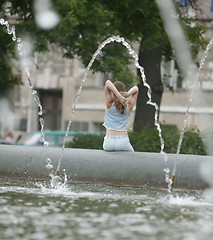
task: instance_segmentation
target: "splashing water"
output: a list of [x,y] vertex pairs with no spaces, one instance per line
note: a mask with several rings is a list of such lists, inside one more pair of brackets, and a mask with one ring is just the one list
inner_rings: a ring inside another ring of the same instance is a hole
[[46,165],[46,169],[50,170],[53,169],[53,165],[51,163],[51,159],[49,158],[46,159],[47,164]]
[[[162,0],[156,0],[163,20],[165,29],[170,39],[170,41],[175,51],[177,61],[180,68],[183,74],[185,80],[188,86],[191,91],[189,95],[189,102],[184,116],[183,125],[181,131],[176,153],[178,157],[182,143],[185,130],[187,123],[187,119],[189,111],[192,101],[195,88],[198,86],[201,71],[205,62],[207,55],[208,57],[208,52],[211,47],[213,43],[212,39],[207,46],[203,56],[200,62],[200,65],[198,70],[193,63],[188,45],[186,40],[181,26],[177,18],[177,14],[176,10],[172,1]],[[177,157],[173,167],[171,179],[172,183],[169,180],[168,185],[169,191],[171,191],[174,183],[176,171]],[[200,90],[200,97],[204,102],[204,98],[202,95]],[[166,174],[169,174],[169,169],[166,169]],[[207,143],[207,149],[211,147]]]
[[73,117],[77,103],[81,93],[85,81],[86,81],[88,73],[97,56],[106,45],[111,43],[114,42],[120,43],[125,47],[126,47],[130,55],[134,58],[134,62],[135,66],[139,69],[143,83],[144,86],[147,87],[147,93],[148,99],[147,104],[152,105],[155,109],[155,119],[154,123],[157,128],[160,140],[161,145],[161,149],[160,154],[161,152],[166,162],[167,160],[167,156],[165,152],[164,151],[164,141],[162,135],[162,131],[159,123],[158,122],[158,112],[159,108],[157,104],[151,100],[151,88],[147,82],[146,83],[146,78],[145,76],[143,67],[138,63],[138,56],[129,44],[130,43],[127,43],[123,37],[117,36],[111,36],[103,42],[100,45],[96,51],[93,55],[88,65],[87,66],[84,76],[82,80],[75,100],[72,109],[70,116],[69,121],[63,143],[61,151],[59,158],[58,165],[56,171],[57,172],[59,172],[60,167],[63,156],[64,148],[65,148],[66,138],[70,129],[72,122]]
[[50,183],[52,188],[58,189],[61,188],[66,188],[67,186],[67,180],[68,182],[67,175],[65,169],[63,169],[63,171],[64,177],[62,178],[61,176],[55,175],[51,173],[50,175],[51,179]]
[[41,142],[43,142],[44,146],[48,146],[49,144],[45,139],[44,134],[44,130],[43,132],[44,126],[44,121],[42,117],[43,111],[41,103],[36,90],[34,90],[34,87],[31,80],[29,64],[28,63],[26,60],[26,52],[23,46],[21,39],[16,36],[15,26],[14,25],[10,26],[11,25],[7,21],[2,18],[0,20],[0,24],[3,26],[5,26],[8,34],[11,35],[12,35],[12,41],[17,42],[17,47],[18,53],[21,59],[22,65],[23,68],[27,76],[27,82],[36,103],[39,109],[38,113],[39,117],[40,115],[39,120],[41,128],[41,132],[42,136],[41,138]]
[[[200,78],[200,74],[206,59],[208,57],[208,53],[210,49],[213,44],[213,39],[211,39],[206,48],[200,62],[199,67],[197,71],[196,78],[194,80],[193,86],[190,94],[189,101],[186,112],[185,113],[183,122],[183,126],[180,133],[180,136],[176,153],[178,155],[180,152],[181,147],[185,131],[185,129],[187,125],[187,120],[191,104],[193,99],[194,91],[196,87],[199,82]],[[172,175],[175,175],[176,172],[177,158],[176,161],[175,161],[172,173]]]
[[[51,174],[51,187],[55,187],[62,184],[62,178],[58,176],[59,171],[62,159],[66,141],[68,134],[72,121],[76,106],[85,82],[87,78],[88,73],[91,67],[97,56],[106,45],[112,42],[116,42],[120,43],[125,46],[134,59],[135,61],[135,65],[140,71],[144,86],[147,87],[147,93],[148,99],[147,104],[152,105],[155,109],[155,119],[154,123],[158,130],[161,144],[161,152],[164,156],[164,159],[167,160],[167,157],[164,151],[164,141],[162,137],[162,133],[160,125],[158,122],[158,112],[159,108],[158,105],[151,100],[151,89],[149,85],[146,81],[146,76],[145,78],[144,70],[138,62],[138,56],[127,42],[122,37],[118,36],[112,36],[103,42],[98,48],[94,54],[87,67],[83,78],[80,85],[70,116],[69,121],[63,143],[60,155],[59,160],[55,174]],[[17,46],[18,52],[21,57],[23,67],[27,76],[27,82],[36,103],[39,109],[38,113],[39,117],[39,121],[41,128],[40,130],[42,135],[41,140],[45,146],[49,146],[49,143],[45,140],[44,133],[44,121],[42,117],[43,111],[41,103],[36,90],[35,91],[32,83],[30,73],[30,69],[26,60],[25,57],[26,54],[22,44],[21,39],[16,37],[15,26],[10,26],[10,24],[1,17],[0,22],[1,25],[6,26],[7,32],[10,36],[12,33],[12,40],[17,42]],[[53,169],[49,158],[46,167],[48,169]],[[67,180],[66,174],[64,174],[64,182],[68,181]]]
[[50,184],[52,188],[57,189],[65,188],[67,187],[67,183],[68,179],[67,176],[66,171],[67,170],[63,169],[64,176],[62,177],[54,174],[53,166],[50,158],[47,158],[46,160],[46,164],[47,163],[45,167],[46,167],[46,169],[50,171],[49,175],[51,179]]
[[[117,36],[112,36],[104,41],[98,48],[94,54],[87,67],[84,76],[82,80],[75,100],[72,109],[69,120],[60,155],[59,160],[55,174],[56,176],[53,175],[52,178],[51,185],[55,187],[57,184],[62,182],[61,178],[57,175],[59,171],[62,159],[66,141],[68,134],[72,121],[76,106],[85,82],[87,78],[88,73],[91,67],[97,56],[106,45],[112,42],[116,42],[120,43],[128,49],[130,55],[134,58],[135,67],[139,69],[144,86],[147,87],[147,93],[148,99],[147,104],[152,105],[155,109],[155,119],[154,123],[158,131],[161,144],[161,151],[159,152],[163,154],[165,160],[167,160],[167,157],[164,151],[164,142],[160,125],[158,122],[158,112],[159,108],[158,105],[151,100],[151,89],[149,85],[146,81],[146,77],[145,76],[143,67],[138,63],[138,56],[131,47],[125,40],[123,37]],[[0,19],[0,24],[6,26],[8,34],[12,34],[12,40],[17,42],[17,48],[20,55],[22,59],[22,64],[24,67],[25,72],[27,76],[27,82],[36,103],[39,109],[38,113],[39,117],[39,121],[41,128],[41,135],[42,133],[41,141],[43,142],[44,146],[48,146],[50,144],[45,140],[44,133],[44,121],[42,117],[43,111],[41,103],[36,91],[32,83],[30,73],[30,69],[27,62],[24,57],[26,55],[25,51],[21,42],[21,38],[16,38],[15,26],[10,26],[8,22],[3,19]],[[52,164],[47,165],[49,168]]]

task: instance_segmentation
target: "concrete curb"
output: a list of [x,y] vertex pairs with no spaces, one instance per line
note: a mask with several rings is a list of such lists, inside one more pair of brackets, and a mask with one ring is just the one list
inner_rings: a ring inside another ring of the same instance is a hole
[[[167,154],[168,160],[165,162],[163,155],[159,153],[129,152],[107,152],[100,150],[76,149],[65,148],[60,171],[61,175],[64,168],[68,176],[68,181],[101,184],[109,184],[121,186],[144,186],[159,187],[163,188],[167,186],[163,169],[168,168],[172,170],[175,161],[177,161],[176,173],[175,188],[202,189],[207,188],[208,184],[203,179],[200,172],[201,165],[206,163],[210,160],[213,161],[213,156],[183,155]],[[61,148],[39,147],[30,147],[18,146],[0,145],[0,177],[8,177],[27,178],[41,180],[50,179],[48,170],[46,168],[46,159],[50,158],[55,170],[57,165]]]

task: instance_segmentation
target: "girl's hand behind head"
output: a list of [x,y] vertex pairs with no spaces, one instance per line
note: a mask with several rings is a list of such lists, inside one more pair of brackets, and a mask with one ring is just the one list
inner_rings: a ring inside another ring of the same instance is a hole
[[126,106],[127,102],[127,99],[123,96],[122,95],[121,93],[118,99],[120,103],[124,106]]
[[129,96],[128,92],[122,91],[119,93],[124,97],[126,98],[129,97]]

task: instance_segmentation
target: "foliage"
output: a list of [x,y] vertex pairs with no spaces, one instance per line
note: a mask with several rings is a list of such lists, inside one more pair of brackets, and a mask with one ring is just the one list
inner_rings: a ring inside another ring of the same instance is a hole
[[66,147],[75,148],[92,149],[102,149],[102,147],[104,135],[84,134],[86,135],[76,135],[71,142],[67,143],[66,146]]
[[[16,13],[19,17],[16,29],[19,37],[27,33],[34,39],[35,47],[35,51],[48,51],[48,43],[54,43],[63,48],[65,57],[72,58],[76,55],[80,56],[84,64],[87,65],[98,45],[107,38],[113,35],[119,35],[124,37],[127,41],[131,43],[140,41],[141,37],[145,39],[143,48],[148,49],[163,45],[165,56],[172,56],[172,50],[166,33],[164,30],[162,21],[155,1],[145,0],[116,0],[112,1],[102,0],[52,0],[53,6],[60,16],[60,22],[57,27],[51,30],[45,30],[39,29],[35,22],[35,12],[33,8],[33,0],[11,0],[12,6],[9,10],[12,15]],[[130,86],[130,79],[135,79],[132,73],[128,67],[129,59],[129,55],[124,47],[119,44],[115,43],[104,48],[101,54],[94,63],[93,70],[112,74],[113,79],[118,80],[122,80]],[[192,28],[190,24],[194,19],[187,19],[183,22],[190,41],[195,44],[194,51],[198,51],[202,43],[202,31],[201,27],[196,25]],[[8,45],[12,40],[5,40],[0,46],[1,48],[8,49]],[[0,15],[4,16],[3,1],[0,5]],[[2,28],[0,32],[2,35]]]
[[[119,35],[125,38],[125,40],[131,44],[144,42],[138,54],[140,59],[140,53],[147,50],[161,48],[163,49],[163,53],[168,60],[174,57],[173,51],[167,35],[164,29],[163,23],[157,6],[155,1],[145,0],[116,0],[112,1],[106,0],[52,0],[53,6],[60,16],[60,22],[54,29],[48,30],[43,30],[38,27],[35,22],[35,12],[33,8],[34,0],[11,0],[12,5],[9,11],[11,15],[19,16],[16,27],[17,36],[22,36],[27,33],[33,39],[35,51],[40,52],[48,51],[49,44],[53,43],[60,47],[64,50],[64,57],[71,58],[79,56],[86,67],[99,45],[110,36],[115,35]],[[126,49],[121,44],[113,43],[104,48],[91,68],[95,71],[100,71],[110,75],[113,80],[122,80],[128,87],[134,83],[137,79],[129,68],[130,57]],[[204,31],[203,27],[196,23],[195,19],[190,18],[185,15],[180,14],[180,19],[189,40],[193,57],[206,44],[202,35]],[[10,67],[1,69],[0,88],[9,87],[13,84],[19,82],[17,78],[13,78]],[[152,83],[147,81],[152,88],[157,91],[152,91],[160,99],[162,92],[160,71],[149,78]],[[2,56],[13,56],[14,47],[11,43],[11,39],[5,36],[0,43],[0,49],[8,49]],[[155,119],[146,113],[149,111],[153,114],[153,110],[145,110],[143,114],[136,114],[140,121],[147,116],[148,120]],[[154,73],[153,64],[144,58],[146,69],[151,69]],[[143,91],[139,91],[139,95],[136,108],[141,108],[142,102],[145,98],[139,98]],[[0,1],[0,17],[5,16],[3,5],[4,1]],[[7,35],[1,27],[0,32],[0,36]],[[7,62],[0,58],[0,64],[6,64]],[[157,152],[157,138],[154,146]],[[161,66],[159,61],[155,66]],[[138,143],[135,142],[137,147]]]
[[2,56],[0,56],[0,89],[0,94],[5,94],[9,88],[13,87],[14,85],[21,84],[21,79],[20,75],[16,75],[12,73],[12,71],[11,66],[7,64]]
[[[130,141],[131,141],[133,146],[134,146],[135,151],[150,152],[160,152],[160,139],[158,135],[158,132],[156,128],[147,128],[142,131],[143,132],[137,133],[134,132],[130,133]],[[204,145],[201,134],[197,128],[188,128],[190,129],[186,129],[180,151],[181,154],[189,154],[206,155]],[[179,139],[180,135],[180,131],[175,127],[170,127],[162,125],[162,136],[165,143],[164,151],[167,153],[176,153]]]
[[7,34],[5,29],[0,29],[0,76],[0,92],[1,94],[4,93],[10,88],[17,84],[21,84],[21,78],[20,73],[14,73],[14,71],[15,67],[13,65],[11,61],[11,58],[14,57],[15,53],[14,54],[15,45],[13,41],[11,40],[11,36],[10,36]]
[[204,143],[202,137],[202,133],[196,128],[190,128],[192,129],[187,129],[184,135],[184,137],[180,153],[182,153],[182,151],[184,151],[189,154],[193,154],[206,155],[206,153]]
[[[145,128],[140,133],[136,132],[130,132],[129,135],[130,141],[135,151],[140,152],[160,152],[160,140],[158,134],[157,128]],[[202,139],[202,135],[196,127],[192,128],[186,129],[181,147],[180,153],[185,154],[206,155],[204,144]],[[102,149],[103,139],[104,135],[91,135],[79,135],[74,137],[73,141],[68,144],[67,143],[67,147],[75,148],[98,149]],[[164,151],[167,153],[176,153],[179,139],[180,135],[180,131],[175,127],[170,127],[162,125],[162,135],[165,142],[165,146]]]

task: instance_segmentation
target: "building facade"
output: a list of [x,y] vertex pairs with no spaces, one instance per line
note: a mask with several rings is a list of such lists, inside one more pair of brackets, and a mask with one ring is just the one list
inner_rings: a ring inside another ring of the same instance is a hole
[[[33,85],[33,90],[37,90],[37,95],[33,94],[32,89],[29,87],[25,72],[23,70],[23,85],[17,86],[10,93],[11,104],[8,104],[8,109],[1,111],[4,115],[12,112],[12,121],[9,126],[7,120],[1,117],[1,129],[7,130],[11,130],[18,133],[23,132],[29,132],[40,129],[39,117],[44,118],[44,129],[55,130],[66,130],[69,121],[72,120],[71,131],[104,132],[103,121],[105,108],[104,101],[104,84],[107,79],[103,74],[89,72],[81,92],[79,92],[86,69],[78,58],[70,59],[63,58],[63,51],[52,44],[48,53],[36,53],[30,79]],[[187,121],[188,126],[196,126],[202,131],[208,129],[212,129],[213,117],[213,76],[212,72],[213,66],[213,48],[210,48],[207,58],[200,75],[200,87],[205,100],[201,104],[198,100],[200,97],[195,90]],[[174,62],[169,62],[166,68],[162,67],[164,73],[166,70],[170,77],[169,84],[174,88],[174,93],[165,88],[160,109],[160,116],[159,121],[172,126],[176,126],[181,129],[189,101],[190,97],[190,91],[187,91],[186,86],[178,84],[178,73],[174,66]],[[202,10],[202,14],[196,17],[202,24],[206,24],[208,30],[206,34],[206,39],[210,40],[213,36],[212,26],[213,13],[210,12],[209,5],[205,4],[212,2],[208,0],[204,4],[201,0]],[[43,110],[42,116],[38,115],[39,110],[37,102],[40,100]],[[129,130],[131,130],[134,122],[134,110],[129,123]],[[39,97],[38,101],[34,99]],[[203,56],[201,52],[200,58]],[[76,105],[76,97],[78,101]]]

